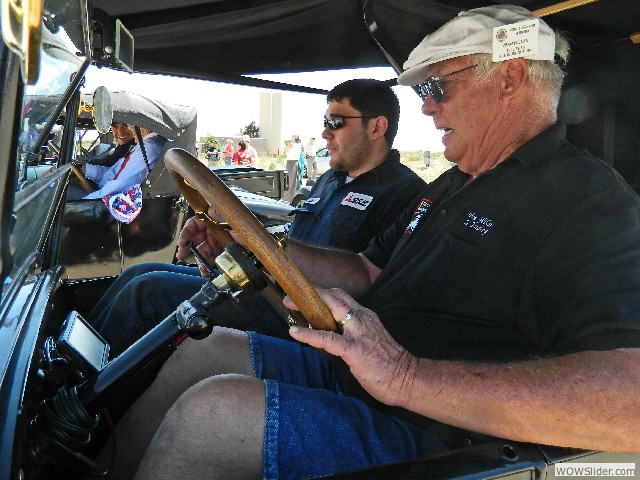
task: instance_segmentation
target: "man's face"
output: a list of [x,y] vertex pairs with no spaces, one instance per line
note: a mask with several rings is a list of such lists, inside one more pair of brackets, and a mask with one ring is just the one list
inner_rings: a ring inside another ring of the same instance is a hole
[[122,145],[127,143],[133,140],[134,136],[128,125],[123,123],[116,122],[112,124],[112,131],[115,139],[118,144]]
[[[500,145],[501,132],[505,126],[503,112],[503,106],[500,100],[500,82],[494,78],[487,83],[481,84],[475,76],[475,70],[468,70],[439,81],[444,93],[441,103],[435,103],[430,94],[422,104],[422,113],[432,117],[436,128],[444,132],[443,143],[445,147],[445,157],[458,165],[461,171],[475,175],[482,172],[482,164],[484,160],[495,154],[496,147]],[[428,74],[435,77],[449,73],[471,65],[473,61],[468,57],[461,57],[432,64]]]
[[[330,163],[331,168],[338,171],[355,172],[368,162],[372,150],[372,146],[365,126],[368,119],[352,118],[346,118],[342,128],[334,130],[325,127],[322,136],[326,143],[331,158]],[[331,101],[328,105],[325,114],[325,118],[329,118],[331,114],[349,116],[361,116],[360,112],[350,105],[350,100],[345,98],[341,102]]]

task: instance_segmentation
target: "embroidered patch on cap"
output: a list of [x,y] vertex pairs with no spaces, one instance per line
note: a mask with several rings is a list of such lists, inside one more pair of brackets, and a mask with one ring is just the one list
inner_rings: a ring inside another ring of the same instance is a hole
[[493,46],[492,61],[497,62],[507,60],[512,58],[525,57],[538,53],[539,25],[539,19],[533,19],[493,28]]
[[365,210],[373,200],[372,196],[361,194],[359,193],[349,192],[343,200],[342,199],[341,205],[349,206],[355,208],[359,210]]

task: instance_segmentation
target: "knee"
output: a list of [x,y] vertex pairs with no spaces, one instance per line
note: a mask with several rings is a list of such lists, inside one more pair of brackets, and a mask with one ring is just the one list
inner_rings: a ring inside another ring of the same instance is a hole
[[215,327],[212,334],[201,340],[186,339],[167,361],[158,375],[158,381],[167,384],[175,383],[177,377],[181,379],[189,386],[193,385],[202,380],[213,376],[230,373],[253,376],[253,367],[248,336],[246,332],[225,328]]
[[234,430],[242,423],[246,421],[247,415],[254,419],[264,418],[265,406],[265,391],[264,382],[255,378],[234,374],[227,374],[214,376],[201,381],[186,390],[173,405],[168,412],[163,422],[163,430],[176,441],[184,442],[180,435],[192,435],[196,430],[211,430],[219,432]]
[[144,263],[139,264],[129,267],[123,271],[119,277],[120,280],[128,282],[137,277],[153,271],[161,270],[161,266],[162,264],[154,262]]
[[169,274],[167,272],[153,271],[149,271],[147,272],[142,272],[127,282],[125,289],[135,292],[148,290],[157,293],[166,293],[176,291],[175,284],[171,278],[167,278]]

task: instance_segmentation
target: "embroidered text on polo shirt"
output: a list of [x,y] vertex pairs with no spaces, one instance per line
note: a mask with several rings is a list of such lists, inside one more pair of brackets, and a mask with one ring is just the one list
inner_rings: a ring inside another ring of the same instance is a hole
[[412,216],[411,220],[407,226],[404,233],[409,235],[413,233],[421,218],[425,215],[432,203],[432,201],[424,198],[423,197],[418,204]]
[[355,208],[359,210],[365,210],[370,204],[374,197],[371,196],[353,192],[349,192],[346,197],[342,200],[341,205],[349,206]]
[[468,227],[481,233],[482,235],[486,235],[491,227],[493,226],[493,221],[489,218],[477,215],[475,212],[470,212],[465,220],[464,225]]

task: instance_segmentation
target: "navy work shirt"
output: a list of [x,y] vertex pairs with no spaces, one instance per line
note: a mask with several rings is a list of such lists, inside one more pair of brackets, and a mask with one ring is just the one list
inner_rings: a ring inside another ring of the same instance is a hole
[[346,173],[330,170],[324,173],[314,185],[306,202],[297,212],[288,235],[292,239],[311,244],[358,252],[362,251],[368,246],[370,239],[391,225],[400,213],[408,207],[425,184],[419,177],[406,166],[401,164],[399,153],[395,150],[391,150],[385,162],[355,178],[350,183],[345,183]]

